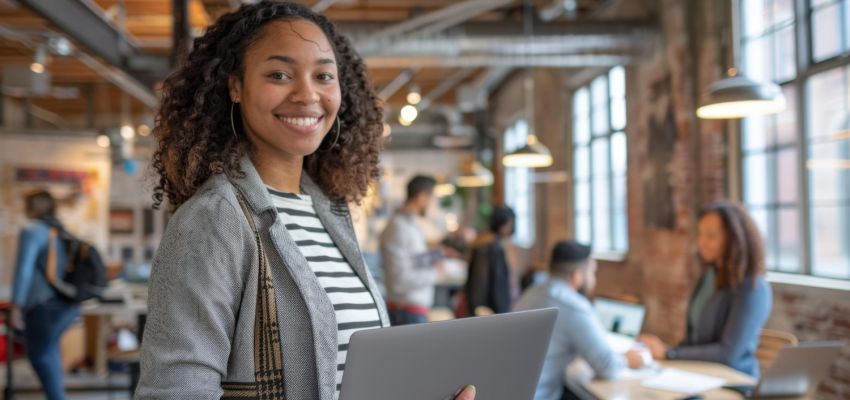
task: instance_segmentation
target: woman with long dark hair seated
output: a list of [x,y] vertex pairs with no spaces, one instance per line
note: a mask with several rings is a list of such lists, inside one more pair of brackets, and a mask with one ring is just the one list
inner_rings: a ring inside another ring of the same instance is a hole
[[724,364],[755,377],[759,375],[759,366],[755,355],[760,331],[769,316],[772,303],[771,289],[765,277],[764,243],[753,220],[742,206],[728,201],[720,201],[704,207],[699,216],[698,231],[699,258],[705,270],[689,302],[687,314],[687,336],[679,346],[668,346],[654,335],[643,335],[639,338],[650,348],[654,358],[710,361]]

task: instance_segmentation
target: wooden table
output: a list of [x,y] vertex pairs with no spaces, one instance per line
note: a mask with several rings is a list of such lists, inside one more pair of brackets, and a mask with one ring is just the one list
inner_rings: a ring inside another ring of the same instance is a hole
[[86,353],[93,358],[94,368],[94,373],[99,376],[107,376],[108,338],[111,328],[111,321],[114,316],[120,315],[136,317],[147,312],[147,305],[136,305],[101,303],[89,303],[82,308],[82,314],[86,329],[87,342],[86,345]]
[[[594,380],[578,385],[574,383],[570,385],[573,390],[580,392],[580,396],[592,399],[616,400],[621,399],[673,400],[685,398],[684,394],[651,389],[641,386],[641,381],[646,377],[608,380]],[[749,376],[724,365],[709,362],[689,361],[664,361],[660,363],[662,368],[675,368],[684,371],[708,375],[724,379],[727,385],[755,384],[756,380]],[[719,388],[701,394],[705,400],[743,399],[738,393]]]

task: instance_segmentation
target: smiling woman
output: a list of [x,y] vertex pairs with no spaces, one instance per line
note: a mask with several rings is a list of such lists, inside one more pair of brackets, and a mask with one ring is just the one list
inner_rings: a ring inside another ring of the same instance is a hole
[[[331,400],[339,396],[351,334],[359,330],[389,326],[385,305],[357,246],[347,203],[359,201],[378,174],[378,157],[383,141],[382,111],[368,82],[362,60],[328,20],[300,5],[284,2],[259,2],[222,17],[197,42],[178,70],[165,81],[162,104],[154,131],[158,144],[152,168],[159,178],[153,195],[158,206],[165,196],[174,211],[154,260],[150,280],[149,310],[141,357],[141,378],[136,391],[136,399],[208,399]],[[472,400],[475,388],[464,390],[457,399]]]

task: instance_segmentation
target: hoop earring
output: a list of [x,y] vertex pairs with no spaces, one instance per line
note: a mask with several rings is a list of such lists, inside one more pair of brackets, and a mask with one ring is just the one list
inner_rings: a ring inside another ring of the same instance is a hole
[[326,149],[319,149],[319,152],[325,153],[333,149],[336,145],[339,139],[341,127],[340,129],[340,121],[338,115],[336,118],[336,135],[334,140],[332,144]]
[[238,135],[235,128],[234,115],[234,107],[236,103],[235,102],[231,102],[230,113],[230,118],[231,128],[234,138],[238,140]]

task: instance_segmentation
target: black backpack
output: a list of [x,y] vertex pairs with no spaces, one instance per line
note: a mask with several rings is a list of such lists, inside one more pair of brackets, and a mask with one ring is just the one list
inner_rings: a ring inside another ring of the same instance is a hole
[[[48,259],[45,272],[48,281],[64,301],[78,303],[93,298],[100,298],[107,286],[106,277],[106,268],[99,253],[95,247],[88,243],[75,237],[60,227],[51,223],[48,250]],[[55,241],[57,237],[64,244],[66,259],[66,265],[64,278],[60,280],[56,278],[56,265],[57,259],[55,255],[56,250]]]

